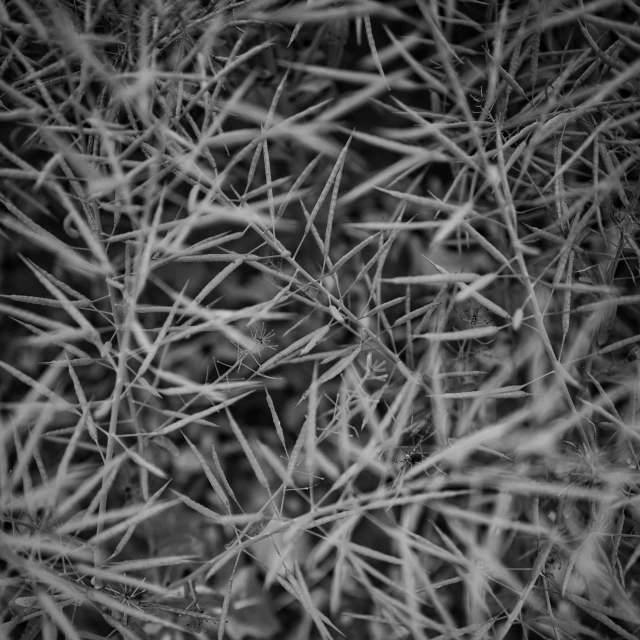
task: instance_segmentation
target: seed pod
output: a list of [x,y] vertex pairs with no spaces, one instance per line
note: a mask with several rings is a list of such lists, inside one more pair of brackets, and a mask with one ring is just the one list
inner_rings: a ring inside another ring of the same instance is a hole
[[[320,44],[320,48],[325,52],[327,66],[332,67],[338,67],[342,59],[349,32],[349,22],[347,16],[329,20],[325,26]],[[343,0],[339,0],[333,3],[333,7],[340,8],[344,6]]]

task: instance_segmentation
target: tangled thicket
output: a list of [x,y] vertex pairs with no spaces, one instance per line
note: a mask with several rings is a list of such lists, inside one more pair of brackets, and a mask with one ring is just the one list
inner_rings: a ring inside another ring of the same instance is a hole
[[637,638],[640,631],[639,593],[639,295],[640,11],[633,0],[444,1],[296,0],[0,0],[0,636],[12,638],[220,638],[525,639]]

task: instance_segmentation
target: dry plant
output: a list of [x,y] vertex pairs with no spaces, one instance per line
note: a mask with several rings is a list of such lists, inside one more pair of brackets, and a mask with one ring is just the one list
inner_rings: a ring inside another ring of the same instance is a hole
[[633,0],[556,1],[372,0],[0,0],[0,638],[222,638],[523,639],[637,638],[640,631],[639,379],[640,11]]

